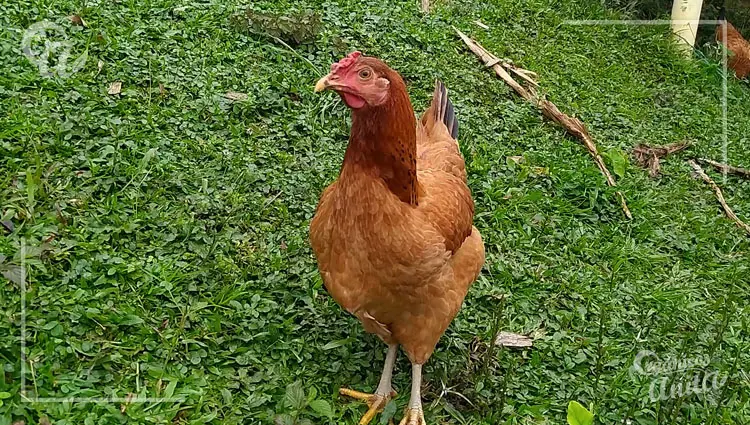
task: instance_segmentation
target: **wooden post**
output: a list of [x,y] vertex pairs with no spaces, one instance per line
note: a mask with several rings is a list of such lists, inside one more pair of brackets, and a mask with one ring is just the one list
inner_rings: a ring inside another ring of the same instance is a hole
[[692,55],[693,46],[694,46],[699,23],[703,0],[674,0],[672,11],[672,30],[676,37],[678,43],[687,55]]

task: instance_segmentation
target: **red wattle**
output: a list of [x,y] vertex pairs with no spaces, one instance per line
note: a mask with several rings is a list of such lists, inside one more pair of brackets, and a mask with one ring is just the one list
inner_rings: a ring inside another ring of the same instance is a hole
[[365,100],[362,98],[356,95],[344,92],[340,92],[340,94],[347,106],[353,109],[359,109],[365,105]]

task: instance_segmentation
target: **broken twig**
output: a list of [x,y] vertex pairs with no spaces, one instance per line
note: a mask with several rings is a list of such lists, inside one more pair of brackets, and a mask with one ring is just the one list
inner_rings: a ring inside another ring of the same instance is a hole
[[732,166],[727,164],[721,163],[708,159],[703,158],[699,158],[698,162],[712,166],[718,170],[725,174],[732,174],[740,176],[746,178],[750,178],[750,170],[742,168]]
[[248,99],[248,95],[244,93],[230,91],[224,94],[223,97],[233,102],[239,102],[244,101]]
[[[537,76],[533,72],[517,67],[508,61],[503,61],[499,59],[476,42],[454,27],[455,31],[468,47],[474,53],[489,67],[520,96],[540,109],[544,116],[562,126],[570,134],[582,142],[587,149],[606,180],[609,186],[615,187],[616,183],[598,151],[594,142],[583,123],[576,118],[568,116],[560,111],[555,104],[547,100],[541,95],[537,94],[533,87],[528,89],[517,82],[509,73],[506,68],[533,86],[538,86],[531,76]],[[622,192],[617,190],[616,194],[619,198],[622,210],[628,219],[633,219]]]
[[489,26],[488,26],[480,21],[481,20],[475,20],[474,23],[475,24],[481,28],[486,29],[484,30],[488,30],[490,29]]
[[733,211],[728,205],[725,200],[722,192],[718,185],[706,174],[700,165],[693,160],[688,160],[688,163],[702,180],[711,186],[726,215],[732,220],[741,228],[745,230],[750,236],[750,226],[739,219]]
[[495,340],[495,344],[506,347],[515,348],[529,348],[533,346],[533,340],[529,336],[507,332],[500,332],[497,336]]
[[648,168],[650,177],[654,178],[660,173],[660,160],[669,155],[686,149],[689,145],[688,141],[684,141],[664,146],[651,146],[644,144],[637,145],[633,150],[633,155],[635,160],[641,167]]

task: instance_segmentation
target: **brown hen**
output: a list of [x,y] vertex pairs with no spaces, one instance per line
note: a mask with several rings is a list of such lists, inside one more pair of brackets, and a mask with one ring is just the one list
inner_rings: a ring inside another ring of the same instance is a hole
[[456,140],[458,125],[444,86],[438,80],[430,108],[417,123],[404,82],[399,74],[378,59],[355,52],[331,66],[331,73],[317,81],[316,90],[335,89],[352,111],[352,129],[339,178],[323,192],[310,229],[311,241],[326,288],[337,302],[361,321],[365,330],[377,335],[389,346],[381,380],[373,395],[342,388],[341,393],[367,401],[370,408],[359,423],[366,425],[394,394],[391,384],[391,375],[399,344],[412,362],[412,386],[410,402],[401,424],[424,424],[420,393],[422,365],[429,359],[439,339],[459,310],[470,285],[476,280],[484,261],[484,246],[478,230],[472,225],[474,205],[466,179],[465,165]]
[[725,19],[725,10],[722,9],[719,19],[720,23],[716,29],[716,37],[717,41],[725,46],[729,52],[728,67],[735,71],[736,76],[741,79],[746,78],[750,73],[750,43],[742,37],[741,33],[730,23]]

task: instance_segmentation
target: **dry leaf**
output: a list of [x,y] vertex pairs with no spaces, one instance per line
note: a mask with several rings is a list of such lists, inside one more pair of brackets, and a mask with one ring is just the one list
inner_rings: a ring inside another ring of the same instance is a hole
[[539,176],[545,176],[549,175],[549,168],[547,167],[531,167],[532,172],[536,175]]
[[508,332],[500,332],[497,337],[495,341],[495,345],[500,345],[505,347],[518,348],[527,348],[532,347],[533,343],[531,338],[527,336],[512,333]]
[[163,84],[161,83],[160,82],[159,87],[160,94],[162,97],[166,96],[167,92]]
[[116,81],[111,83],[108,90],[108,94],[111,95],[116,95],[121,93],[122,87],[122,82],[118,81]]
[[507,158],[517,164],[524,162],[524,157],[522,156],[509,156]]
[[660,159],[679,151],[686,149],[689,145],[689,143],[685,141],[664,146],[651,146],[644,144],[637,145],[633,150],[633,156],[636,163],[642,167],[649,169],[649,175],[653,178],[658,176],[660,171]]
[[97,64],[98,73],[100,73],[103,68],[104,64],[105,63],[101,60],[99,60]]
[[244,93],[234,92],[230,92],[232,91],[225,93],[224,97],[234,102],[242,101],[247,100],[248,96],[248,95]]
[[0,222],[0,224],[9,232],[13,232],[14,230],[14,226],[13,222],[9,220],[7,220]]
[[39,419],[39,425],[51,425],[51,423],[48,417],[44,416]]
[[125,413],[129,404],[130,404],[133,397],[133,394],[129,392],[124,403],[120,406],[121,413]]
[[68,17],[72,24],[79,26],[87,27],[86,23],[81,16],[77,15],[72,15]]

